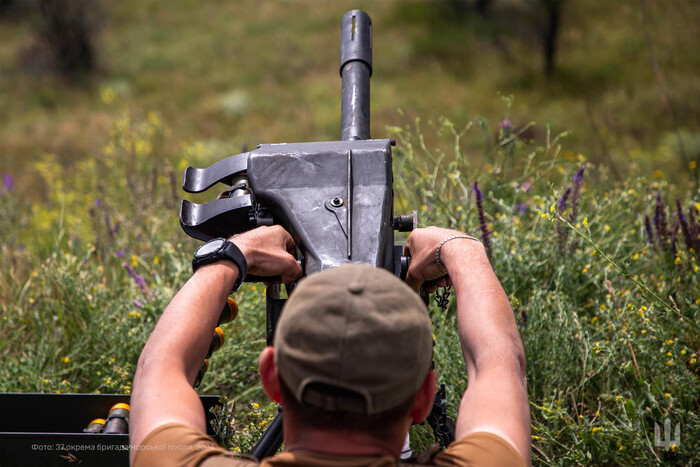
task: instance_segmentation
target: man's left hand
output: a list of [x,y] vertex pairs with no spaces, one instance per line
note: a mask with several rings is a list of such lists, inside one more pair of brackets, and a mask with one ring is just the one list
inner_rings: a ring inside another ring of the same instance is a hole
[[293,255],[296,247],[291,235],[279,225],[273,226],[262,226],[244,233],[232,236],[229,240],[239,248],[245,257],[248,264],[248,274],[257,276],[268,277],[281,276],[282,282],[287,283],[297,280],[302,276],[302,270]]

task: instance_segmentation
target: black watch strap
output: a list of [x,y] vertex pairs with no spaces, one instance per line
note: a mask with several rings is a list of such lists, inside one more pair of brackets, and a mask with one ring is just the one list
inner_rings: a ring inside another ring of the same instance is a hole
[[[234,292],[239,290],[246,277],[248,268],[246,258],[237,246],[233,243],[223,238],[217,238],[209,241],[195,252],[192,264],[194,272],[202,266],[223,260],[230,260],[236,265],[239,271],[239,275],[233,287]],[[220,247],[213,251],[209,251],[204,254],[199,254],[203,247],[214,242],[221,243]]]

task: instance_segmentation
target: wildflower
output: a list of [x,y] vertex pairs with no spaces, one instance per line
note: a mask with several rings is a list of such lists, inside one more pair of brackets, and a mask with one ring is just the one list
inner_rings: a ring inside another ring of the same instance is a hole
[[665,364],[667,366],[669,366],[673,364],[673,359],[668,360]]
[[133,300],[133,302],[132,302],[135,307],[140,309],[143,308],[143,303],[138,300]]
[[589,227],[588,218],[586,217],[585,216],[582,222],[582,223],[584,227],[584,228],[588,229]]
[[694,365],[696,363],[697,359],[695,358],[691,358],[689,361],[690,365]]
[[122,265],[123,268],[126,269],[132,279],[144,296],[148,296],[149,292],[144,277],[136,273],[133,269],[129,264],[125,262]]
[[424,204],[423,205],[422,204],[420,208],[422,211],[426,211],[427,210],[427,206]]
[[663,176],[663,172],[660,170],[655,170],[653,173],[654,178],[662,178]]
[[512,125],[511,121],[507,119],[505,119],[501,121],[500,126],[502,129],[506,129],[511,127]]
[[690,250],[696,247],[697,239],[697,235],[695,232],[697,228],[694,221],[694,216],[691,209],[689,209],[689,214],[692,220],[689,224],[688,218],[684,215],[681,204],[680,199],[676,197],[677,216],[687,249]]
[[649,238],[649,243],[654,243],[654,238],[653,231],[651,226],[651,222],[649,216],[645,214],[644,219],[644,223],[645,231],[647,235]]
[[688,352],[684,349],[682,350],[681,351],[681,355],[684,355]]
[[531,183],[529,182],[524,182],[521,186],[520,188],[522,192],[524,192],[528,191],[531,186]]
[[70,358],[68,356],[64,356],[66,357],[61,358],[61,362],[66,364],[70,362]]
[[568,198],[571,192],[571,188],[569,187],[568,187],[559,199],[556,206],[557,212],[561,213],[562,215],[567,206],[568,202]]
[[156,256],[153,261],[153,263],[157,265],[158,264],[160,263],[160,259],[159,256]]
[[608,232],[609,230],[610,232],[611,228],[609,225],[605,224],[603,227],[604,231]]
[[516,212],[518,216],[522,216],[526,211],[527,209],[527,205],[524,203],[518,203],[520,204],[515,204],[513,207],[514,211]]
[[674,343],[673,339],[668,339],[667,341],[667,345],[668,344],[670,345]]
[[481,191],[478,186],[478,182],[474,182],[474,190],[476,197],[476,201],[478,213],[479,220],[482,236],[482,240],[486,250],[488,258],[491,259],[492,257],[492,252],[488,227],[486,223],[483,207],[483,195]]
[[118,258],[122,258],[124,256],[124,252],[122,250],[118,250],[115,252],[115,256]]
[[1,192],[0,190],[0,194],[5,194],[9,192],[14,190],[14,179],[12,175],[8,173],[4,173],[6,174],[3,174],[3,186]]
[[139,266],[138,265],[138,259],[136,255],[132,255],[132,257],[131,258],[133,267]]
[[695,161],[690,161],[688,164],[689,169],[695,169],[697,166],[697,162]]
[[646,334],[648,332],[646,330],[642,330],[641,332],[642,334]]

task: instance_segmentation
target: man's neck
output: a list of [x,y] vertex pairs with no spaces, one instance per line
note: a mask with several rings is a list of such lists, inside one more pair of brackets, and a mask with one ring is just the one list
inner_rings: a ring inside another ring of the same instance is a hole
[[400,455],[405,437],[405,431],[386,438],[377,438],[364,432],[344,431],[330,431],[310,428],[296,425],[284,417],[284,433],[285,451],[293,452],[300,451],[331,455],[374,456],[387,456],[398,459]]

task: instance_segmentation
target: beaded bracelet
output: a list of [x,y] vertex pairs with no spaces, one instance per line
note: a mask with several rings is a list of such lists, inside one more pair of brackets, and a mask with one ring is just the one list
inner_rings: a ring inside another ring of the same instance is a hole
[[470,239],[479,242],[480,240],[472,236],[466,235],[453,235],[455,236],[450,236],[444,239],[438,246],[436,252],[436,256],[435,260],[438,266],[440,266],[447,274],[447,270],[443,264],[440,259],[440,252],[443,245],[449,241],[460,238]]

